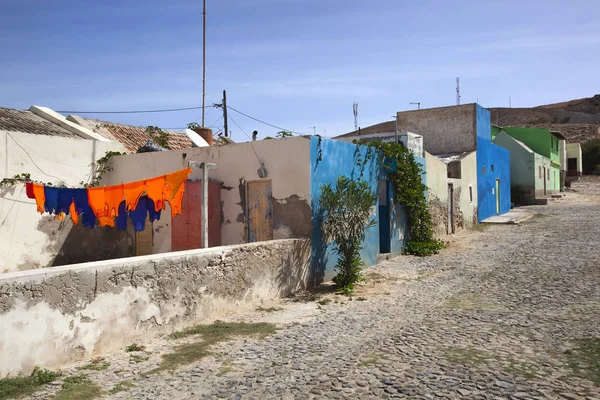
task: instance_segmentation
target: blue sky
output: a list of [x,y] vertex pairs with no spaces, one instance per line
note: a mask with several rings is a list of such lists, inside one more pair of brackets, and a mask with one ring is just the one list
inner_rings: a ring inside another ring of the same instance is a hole
[[[352,102],[359,102],[359,127],[390,120],[396,111],[414,108],[409,102],[420,102],[423,108],[455,104],[455,77],[460,76],[462,103],[478,101],[483,107],[506,106],[511,95],[513,107],[537,105],[590,96],[600,92],[600,3],[596,0],[559,1],[551,0],[457,1],[427,0],[207,0],[207,104],[220,103],[222,90],[227,89],[228,105],[265,121],[295,131],[311,133],[313,125],[318,133],[332,136],[353,130]],[[201,106],[202,80],[202,0],[107,0],[99,1],[45,0],[2,0],[0,19],[0,107],[27,108],[34,103],[58,110],[131,110]],[[182,112],[126,115],[83,115],[138,125],[155,125],[165,128],[180,128],[200,118],[200,109]],[[235,122],[248,134],[257,129],[261,137],[274,134],[277,130],[230,111],[230,128],[234,141],[248,140]],[[207,108],[206,125],[222,126],[221,110]]]

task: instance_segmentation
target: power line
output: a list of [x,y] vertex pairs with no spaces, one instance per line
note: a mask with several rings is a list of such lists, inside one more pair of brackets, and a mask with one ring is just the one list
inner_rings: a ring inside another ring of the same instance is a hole
[[252,139],[244,130],[230,115],[229,117],[234,123],[244,134],[245,135],[252,141]]
[[[56,112],[60,113],[69,114],[125,114],[146,113],[150,113],[171,112],[193,110],[202,109],[202,106],[196,106],[194,107],[177,108],[169,109],[143,110],[125,111],[79,111],[57,110]],[[205,106],[208,107],[215,107],[213,106]]]
[[251,116],[233,108],[231,106],[227,106],[227,108],[235,112],[245,116],[251,119],[261,123],[275,128],[278,129],[300,135],[305,135],[305,133],[296,132],[291,130],[274,125],[261,120],[257,118]]
[[233,118],[229,114],[228,118],[232,120],[237,127],[250,139],[250,146],[257,159],[261,164],[262,166],[263,162],[260,158],[256,152],[254,148],[253,143],[254,142],[250,137]]

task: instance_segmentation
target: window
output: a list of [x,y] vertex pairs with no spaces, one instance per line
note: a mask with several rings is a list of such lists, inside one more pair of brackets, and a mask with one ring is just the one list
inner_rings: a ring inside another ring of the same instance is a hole
[[469,185],[469,199],[470,203],[473,203],[473,190],[472,185]]
[[538,174],[538,178],[541,179],[542,179],[542,167],[540,166],[538,166],[539,169]]

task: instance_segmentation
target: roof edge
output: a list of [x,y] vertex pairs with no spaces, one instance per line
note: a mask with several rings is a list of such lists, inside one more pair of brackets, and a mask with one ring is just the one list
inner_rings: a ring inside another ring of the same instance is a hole
[[42,118],[58,125],[72,133],[77,135],[84,139],[88,139],[106,142],[110,142],[110,140],[88,129],[69,121],[62,115],[47,107],[32,105],[29,109],[29,111]]

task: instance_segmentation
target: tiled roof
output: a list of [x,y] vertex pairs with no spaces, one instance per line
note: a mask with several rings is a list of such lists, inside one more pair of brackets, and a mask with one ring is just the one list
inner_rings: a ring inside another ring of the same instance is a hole
[[67,137],[78,139],[82,139],[81,137],[35,114],[30,111],[5,108],[0,107],[0,130],[20,132],[43,135]]
[[396,128],[396,121],[388,121],[363,128],[359,128],[359,130],[351,132],[341,135],[335,137],[344,137],[355,136],[359,134],[363,135],[381,133],[386,133],[395,132]]
[[[134,153],[149,140],[153,140],[144,127],[134,126],[95,119],[85,118],[74,115],[69,115],[67,119],[102,135],[107,138],[122,143],[128,152]],[[169,148],[173,150],[192,147],[192,142],[185,134],[172,131],[162,130],[170,135],[168,140]]]

